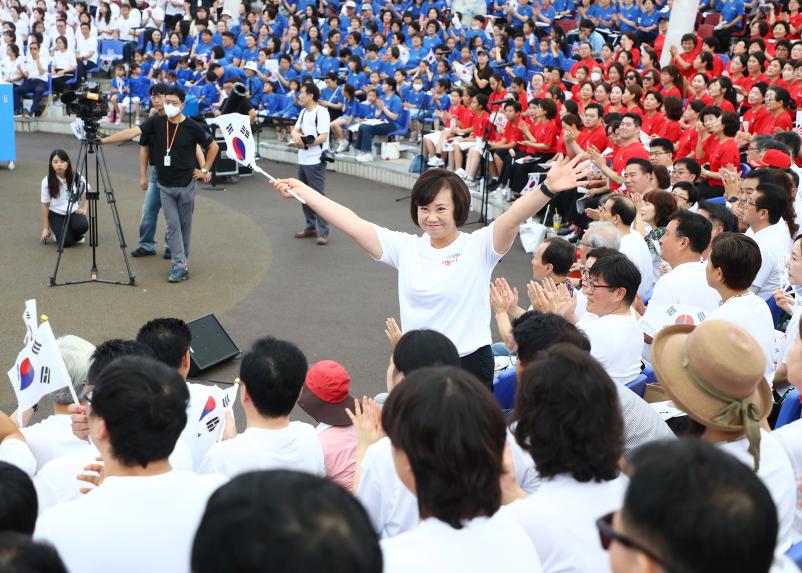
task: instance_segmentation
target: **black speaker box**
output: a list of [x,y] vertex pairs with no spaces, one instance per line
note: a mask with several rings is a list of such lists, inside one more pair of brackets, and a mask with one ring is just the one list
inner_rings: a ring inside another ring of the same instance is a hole
[[240,354],[240,350],[213,314],[209,314],[187,323],[192,335],[192,343],[190,351],[191,363],[189,373],[189,377],[195,377],[202,372],[231,359]]

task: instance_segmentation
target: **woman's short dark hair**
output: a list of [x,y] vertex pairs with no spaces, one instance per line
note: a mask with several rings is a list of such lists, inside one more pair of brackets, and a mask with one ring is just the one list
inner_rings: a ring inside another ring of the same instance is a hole
[[37,494],[31,479],[25,472],[16,466],[6,462],[0,461],[0,531],[13,531],[30,536],[34,532],[38,511],[38,505]]
[[431,204],[441,190],[446,189],[450,191],[454,207],[454,219],[457,227],[462,226],[467,221],[471,200],[469,191],[465,183],[458,175],[445,169],[429,169],[418,178],[412,189],[410,214],[414,223],[419,226],[418,215],[418,208]]
[[382,412],[382,425],[393,446],[406,454],[414,477],[420,517],[434,517],[456,529],[461,529],[465,521],[480,516],[491,516],[499,509],[501,502],[500,479],[502,472],[502,459],[506,435],[504,415],[493,396],[473,375],[461,369],[450,368],[428,368],[416,371],[390,393]]
[[447,366],[460,367],[460,358],[457,348],[451,340],[440,332],[428,329],[416,329],[404,333],[395,345],[392,357],[395,368],[406,377],[416,370],[428,367]]
[[676,183],[672,187],[672,191],[679,189],[686,191],[688,194],[688,202],[692,205],[698,202],[699,198],[699,191],[695,184],[685,181],[681,181]]
[[740,121],[740,117],[736,113],[727,111],[722,113],[720,117],[720,120],[722,124],[724,135],[728,137],[734,137],[740,129],[741,124]]
[[608,481],[619,476],[618,463],[623,453],[624,427],[617,389],[605,370],[589,353],[570,344],[558,344],[551,347],[522,372],[518,381],[513,420],[516,424],[514,432],[518,443],[531,454],[540,476],[548,478],[567,473],[579,482]]
[[654,190],[644,194],[643,199],[648,202],[654,205],[655,210],[654,223],[658,228],[667,226],[670,215],[677,209],[677,205],[676,200],[672,193],[668,193],[664,191]]
[[725,286],[735,290],[745,290],[751,286],[761,267],[762,261],[760,250],[756,242],[750,237],[740,233],[730,232],[724,232],[713,239],[710,260],[713,267],[721,270]]
[[584,333],[562,316],[551,313],[541,313],[535,310],[526,312],[513,322],[513,335],[517,348],[518,359],[523,367],[535,361],[536,357],[551,346],[560,343],[571,344],[587,352],[591,349],[590,341]]

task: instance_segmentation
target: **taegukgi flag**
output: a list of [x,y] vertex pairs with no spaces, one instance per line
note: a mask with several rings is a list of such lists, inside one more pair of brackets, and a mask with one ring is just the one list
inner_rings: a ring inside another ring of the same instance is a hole
[[212,118],[207,119],[208,123],[218,125],[225,139],[229,158],[236,161],[241,164],[253,168],[255,165],[255,141],[251,129],[249,116],[237,113],[231,113]]
[[31,299],[26,301],[25,306],[25,310],[23,313],[22,318],[26,327],[26,332],[23,344],[27,345],[36,333],[38,328],[37,313],[37,306],[36,299]]
[[216,386],[207,386],[195,383],[189,383],[190,403],[187,413],[187,425],[182,435],[190,447],[193,459],[193,465],[196,469],[206,453],[213,443],[219,440],[225,425],[226,411],[232,411],[235,403],[239,385],[234,383],[230,388],[222,389]]
[[[21,418],[22,412],[36,405],[45,395],[65,387],[72,388],[72,384],[67,370],[59,350],[49,322],[45,321],[39,326],[29,344],[19,353],[14,366],[7,373],[18,402],[18,412]],[[73,389],[73,398],[77,403],[77,398]]]

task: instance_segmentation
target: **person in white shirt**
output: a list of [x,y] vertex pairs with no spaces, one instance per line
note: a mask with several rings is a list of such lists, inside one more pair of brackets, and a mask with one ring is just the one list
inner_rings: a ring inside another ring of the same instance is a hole
[[580,573],[609,571],[607,557],[599,543],[595,523],[597,519],[620,508],[628,480],[620,473],[618,463],[623,454],[624,425],[616,386],[598,362],[585,351],[570,344],[560,344],[549,348],[521,373],[519,389],[512,421],[516,438],[532,456],[543,483],[537,491],[527,497],[519,488],[509,488],[507,495],[517,499],[501,510],[524,527],[536,549],[544,572]]
[[55,55],[55,53],[59,48],[57,41],[60,36],[65,38],[66,47],[69,52],[74,54],[75,48],[75,32],[73,28],[67,25],[66,19],[62,18],[57,18],[55,27],[50,29],[48,32],[50,39],[51,52],[51,57]]
[[[549,299],[550,294],[540,284],[530,284],[530,296],[534,307],[544,312],[559,312],[586,334],[591,342],[591,355],[599,361],[613,381],[623,384],[633,381],[640,375],[641,366],[642,333],[631,307],[636,297],[641,278],[637,267],[623,254],[597,258],[588,271],[587,281],[583,280],[583,290],[587,297],[587,310],[593,317],[578,318],[574,312],[575,298],[570,298],[571,303],[561,307]],[[548,284],[547,289],[554,291]]]
[[286,573],[305,573],[319,571],[331,573],[382,573],[383,567],[381,551],[377,537],[363,508],[349,493],[334,483],[305,473],[282,470],[253,472],[237,477],[219,488],[210,498],[194,539],[191,567],[192,573],[218,573],[232,569],[232,564],[236,564],[236,571],[262,571],[266,568],[279,570]]
[[[710,312],[719,306],[720,295],[706,283],[705,265],[701,260],[701,254],[709,245],[713,225],[704,216],[685,210],[680,210],[673,215],[660,242],[662,259],[669,264],[672,270],[663,275],[655,284],[652,295],[642,320],[648,323],[653,313],[663,313],[671,305],[688,305],[706,313]],[[644,340],[651,345],[651,337],[644,334]]]
[[382,424],[391,443],[392,454],[400,481],[417,497],[421,523],[417,528],[381,542],[385,573],[416,571],[421,573],[449,571],[485,573],[492,570],[537,572],[541,570],[538,556],[533,545],[520,525],[499,511],[502,499],[500,481],[505,470],[503,462],[506,438],[504,416],[494,399],[476,378],[464,370],[454,368],[428,369],[415,371],[390,394],[382,413]]
[[[621,195],[613,195],[600,206],[600,213],[603,219],[614,224],[621,237],[619,250],[633,262],[640,272],[641,278],[637,293],[645,298],[652,290],[654,283],[653,263],[650,251],[642,235],[631,228],[637,213],[634,202],[628,197]],[[637,170],[641,166],[634,164],[629,164],[626,170]]]
[[67,45],[67,40],[65,36],[58,36],[55,41],[55,49],[53,53],[52,60],[51,76],[52,82],[52,93],[59,95],[64,92],[66,86],[66,82],[73,79],[78,66],[74,50],[70,50]]
[[788,208],[790,199],[783,188],[769,183],[761,183],[745,202],[743,216],[743,220],[749,227],[745,233],[754,239],[760,247],[762,262],[760,270],[753,283],[752,290],[763,299],[768,299],[781,285],[781,266],[791,249],[792,238],[783,216]]
[[125,42],[135,42],[135,38],[136,29],[141,27],[141,16],[140,12],[137,8],[133,8],[126,0],[120,7],[120,15],[115,21],[115,38]]
[[777,532],[777,512],[768,491],[751,469],[723,451],[699,439],[691,439],[650,444],[637,452],[630,464],[632,473],[622,508],[597,522],[601,544],[608,552],[612,573],[642,573],[658,571],[682,571],[688,573],[709,573],[715,571],[769,572],[774,557]]
[[721,319],[737,324],[749,332],[759,343],[763,351],[766,363],[765,379],[771,383],[774,379],[774,362],[775,331],[771,312],[766,302],[751,291],[750,287],[761,266],[761,256],[759,247],[753,239],[740,233],[727,232],[719,235],[712,241],[712,250],[706,266],[707,283],[721,295],[722,304],[707,315],[707,319]]
[[578,248],[581,263],[586,263],[587,254],[592,250],[598,248],[609,248],[619,250],[620,246],[621,235],[613,224],[608,221],[595,221],[590,223],[583,235]]
[[47,510],[38,518],[33,539],[51,542],[55,546],[70,571],[93,572],[189,571],[192,540],[208,498],[226,479],[223,475],[202,476],[173,469],[168,458],[187,422],[186,413],[189,394],[186,384],[176,370],[151,358],[122,356],[103,370],[93,390],[89,410],[89,433],[103,458],[103,475],[97,488],[79,499]]
[[199,473],[219,473],[231,477],[250,471],[269,469],[287,469],[301,471],[324,477],[326,472],[322,448],[314,427],[306,423],[290,420],[290,414],[298,399],[305,380],[308,365],[306,358],[300,349],[290,342],[267,337],[257,341],[241,362],[240,375],[241,383],[240,400],[246,416],[247,427],[245,431],[233,438],[212,444],[198,468]]
[[0,532],[15,532],[29,536],[33,534],[37,517],[37,496],[30,476],[17,466],[5,461],[0,461]]
[[791,288],[790,292],[786,292],[779,289],[774,293],[774,297],[779,307],[792,317],[786,326],[785,335],[781,342],[777,369],[775,373],[775,383],[787,380],[788,376],[787,361],[790,350],[795,340],[796,333],[802,317],[802,296],[798,296],[799,288],[802,284],[802,236],[795,238],[791,253],[786,263],[786,268],[788,272],[788,281]]
[[655,336],[653,348],[653,365],[657,379],[676,407],[686,412],[691,420],[691,429],[705,440],[728,452],[754,471],[767,487],[776,506],[779,529],[776,535],[777,550],[785,552],[794,541],[793,525],[796,502],[796,477],[788,458],[776,437],[762,429],[773,406],[772,391],[764,376],[765,358],[759,344],[745,329],[728,321],[707,319],[699,325],[674,325],[663,328]]
[[98,38],[92,34],[91,25],[84,21],[80,26],[80,33],[76,39],[76,48],[75,52],[79,71],[79,79],[82,80],[87,77],[87,71],[94,68],[99,60],[98,47]]
[[[73,192],[74,178],[73,170],[69,156],[64,149],[55,149],[50,155],[48,170],[48,175],[42,179],[40,192],[41,210],[43,228],[40,237],[41,242],[46,242],[52,238],[57,243],[63,240],[63,246],[69,247],[81,242],[89,227],[88,221],[85,214],[86,204],[85,192],[80,202],[74,200],[70,206],[70,196]],[[67,209],[70,209],[69,222],[67,218]],[[83,176],[81,176],[81,184],[85,183]]]
[[[38,423],[22,428],[22,432],[37,462],[37,467],[41,468],[51,460],[84,448],[87,444],[72,433],[69,409],[69,405],[74,402],[69,388],[63,388],[49,395],[53,403],[53,414]],[[88,378],[90,363],[95,346],[82,338],[72,335],[57,338],[58,347],[75,391],[79,398],[83,396]]]
[[[40,106],[43,95],[48,87],[48,72],[49,58],[41,52],[38,43],[32,42],[30,44],[21,69],[24,79],[20,84],[14,86],[13,90],[15,115],[29,116],[33,114],[37,116],[41,114]],[[31,109],[28,113],[22,109],[24,95],[30,92],[33,93]]]
[[8,83],[19,84],[24,80],[24,76],[22,70],[23,59],[19,56],[19,47],[15,44],[9,44],[5,49],[7,57],[0,62],[0,80]]
[[95,28],[97,29],[98,39],[102,40],[109,39],[113,39],[116,31],[117,30],[116,19],[108,2],[100,2],[95,17]]
[[287,198],[292,197],[291,192],[306,201],[307,206],[335,227],[343,231],[376,260],[398,269],[400,314],[402,331],[428,327],[443,333],[457,346],[464,367],[491,388],[494,371],[494,363],[491,348],[489,285],[493,269],[510,247],[517,236],[520,224],[540,210],[558,192],[581,185],[586,174],[581,155],[569,160],[558,156],[546,176],[545,183],[517,201],[490,225],[470,234],[461,232],[458,228],[467,222],[470,204],[470,194],[463,180],[453,173],[443,169],[429,169],[416,182],[412,192],[410,217],[424,232],[423,236],[391,231],[366,221],[347,208],[331,200],[296,179],[279,180],[273,184]]
[[725,206],[707,201],[701,201],[697,213],[703,216],[710,221],[712,226],[711,233],[711,242],[707,249],[702,253],[702,260],[708,260],[709,258],[713,240],[719,235],[725,232],[739,232],[739,226],[737,217],[733,214],[731,210]]

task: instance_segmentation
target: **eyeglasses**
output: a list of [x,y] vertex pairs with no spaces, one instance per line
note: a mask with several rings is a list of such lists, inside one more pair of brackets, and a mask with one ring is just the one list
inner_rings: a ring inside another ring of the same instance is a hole
[[685,201],[689,201],[689,196],[686,196],[678,193],[672,192],[672,195],[677,199]]
[[599,518],[596,522],[596,526],[598,530],[600,542],[603,548],[608,551],[613,541],[620,543],[626,547],[642,552],[651,558],[657,563],[666,568],[665,563],[651,551],[647,549],[640,544],[622,534],[615,531],[612,525],[614,512]]
[[743,202],[754,207],[754,208],[758,210],[762,209],[759,205],[747,199],[744,199]]
[[586,283],[588,294],[593,295],[597,289],[602,288],[613,289],[620,288],[615,286],[603,284],[599,284],[595,283],[590,280]]
[[636,76],[632,75],[627,75],[629,76],[625,76],[625,79],[630,80],[636,80]]

